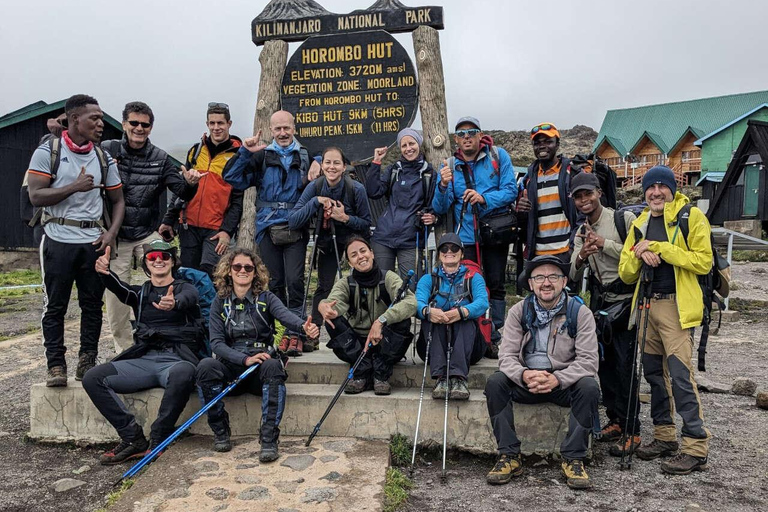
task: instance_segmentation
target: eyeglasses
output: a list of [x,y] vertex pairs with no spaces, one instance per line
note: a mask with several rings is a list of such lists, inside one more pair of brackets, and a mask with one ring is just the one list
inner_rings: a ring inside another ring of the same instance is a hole
[[255,266],[247,264],[243,265],[243,264],[236,263],[231,265],[232,270],[236,271],[234,272],[239,272],[243,270],[247,273],[251,273],[255,270]]
[[564,278],[565,276],[561,274],[551,274],[549,275],[540,275],[532,276],[529,278],[535,282],[535,283],[539,284],[543,283],[545,279],[552,284],[556,283],[558,280]]
[[461,249],[458,245],[449,243],[444,245],[440,247],[439,252],[443,254],[450,252],[454,253],[458,253]]
[[131,121],[127,121],[129,125],[133,127],[137,127],[140,125],[142,128],[147,129],[151,127],[151,123],[147,122],[142,122],[134,120],[129,120]]
[[471,137],[473,137],[480,133],[481,130],[476,128],[472,128],[474,129],[467,129],[459,130],[455,132],[455,135],[460,138]]
[[167,261],[172,258],[172,254],[168,252],[162,251],[152,251],[154,252],[147,253],[145,257],[147,261],[152,262],[158,260]]
[[224,109],[229,110],[229,106],[225,103],[215,102],[211,102],[207,104],[209,109],[214,108],[220,108]]
[[546,124],[541,124],[534,127],[531,131],[531,135],[533,135],[539,132],[540,131],[546,131],[551,129],[555,127],[554,126],[548,123],[544,123]]

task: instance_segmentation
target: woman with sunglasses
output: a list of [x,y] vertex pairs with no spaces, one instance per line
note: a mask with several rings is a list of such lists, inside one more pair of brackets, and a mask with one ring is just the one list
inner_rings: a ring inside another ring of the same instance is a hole
[[[309,337],[317,337],[319,332],[310,318],[305,322],[288,310],[273,293],[267,290],[270,275],[261,260],[252,250],[237,248],[223,255],[215,270],[214,281],[218,294],[212,305],[209,323],[211,348],[217,359],[206,358],[198,365],[196,378],[204,403],[212,401],[226,385],[244,372],[246,368],[255,364],[261,365],[229,394],[235,395],[247,392],[262,396],[262,414],[260,432],[261,447],[259,457],[260,462],[271,462],[278,458],[279,425],[284,410],[286,393],[285,384],[286,374],[280,354],[274,347],[275,319],[296,332],[304,331]],[[224,408],[224,402],[220,400],[208,412],[208,422],[214,434],[214,451],[225,452],[231,450],[229,417]]]
[[[120,280],[110,268],[110,248],[96,261],[95,270],[100,273],[107,289],[123,303],[131,307],[136,318],[135,344],[114,358],[111,362],[99,365],[88,371],[83,378],[83,387],[98,410],[117,431],[121,441],[115,448],[103,454],[100,459],[101,464],[109,465],[140,457],[157,446],[170,435],[194,388],[195,368],[199,360],[204,335],[198,302],[198,292],[193,284],[176,278],[174,273],[178,266],[175,247],[159,239],[145,245],[142,267],[149,278],[142,286],[128,285]],[[151,426],[149,443],[145,438],[142,428],[117,395],[134,392],[159,386],[165,389],[156,420]]]
[[377,220],[377,224],[372,237],[374,251],[382,270],[395,270],[395,263],[403,280],[410,270],[418,271],[415,266],[417,263],[418,251],[425,246],[426,233],[425,226],[435,225],[437,218],[432,212],[431,206],[434,189],[434,171],[431,165],[426,161],[421,148],[423,141],[422,135],[414,129],[407,128],[400,131],[397,136],[397,145],[400,151],[400,158],[385,170],[380,166],[388,151],[387,147],[376,148],[367,174],[366,187],[369,198],[376,199],[386,197],[388,201],[386,208]]
[[[467,267],[461,263],[464,253],[463,244],[458,234],[448,233],[441,237],[437,247],[439,255],[439,266],[419,280],[416,292],[418,318],[423,320],[419,354],[425,359],[425,339],[429,334],[426,329],[432,330],[429,357],[431,377],[437,381],[432,393],[433,399],[444,399],[447,392],[450,399],[467,400],[470,394],[467,384],[469,366],[479,361],[485,352],[486,344],[479,332],[476,319],[482,316],[488,308],[488,294],[483,276],[477,272],[469,278]],[[446,362],[449,330],[452,347],[451,359]]]
[[[300,229],[309,225],[312,219],[316,219],[316,245],[317,288],[313,297],[311,314],[317,326],[322,326],[322,320],[318,310],[318,303],[327,297],[334,283],[335,278],[341,271],[338,260],[339,254],[343,254],[347,241],[353,234],[366,238],[370,236],[371,217],[364,186],[358,182],[345,175],[346,166],[350,163],[338,147],[328,147],[322,152],[321,169],[323,174],[308,184],[290,215],[288,221],[289,229]],[[301,355],[301,349],[308,352],[318,348],[319,340],[308,339],[302,348],[287,351],[287,355]],[[334,233],[336,246],[334,247]]]

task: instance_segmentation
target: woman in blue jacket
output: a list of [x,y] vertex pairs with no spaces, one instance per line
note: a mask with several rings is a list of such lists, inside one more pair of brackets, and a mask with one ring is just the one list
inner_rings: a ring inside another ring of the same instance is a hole
[[[347,241],[352,235],[358,235],[367,239],[370,235],[371,217],[364,186],[344,174],[348,161],[340,148],[330,147],[324,150],[321,161],[322,175],[308,184],[289,216],[288,221],[289,229],[296,230],[308,226],[314,217],[318,223],[316,244],[318,244],[317,257],[318,286],[312,301],[312,317],[318,327],[322,326],[322,318],[317,309],[320,301],[326,298],[332,289],[338,270],[336,257],[343,254]],[[317,348],[317,340],[307,340],[303,348],[307,352]],[[332,229],[335,230],[337,248],[333,247]]]
[[[416,292],[417,305],[417,316],[423,320],[421,345],[428,334],[426,329],[430,329],[432,337],[429,354],[431,376],[438,381],[432,392],[433,399],[444,399],[447,392],[451,399],[466,400],[470,397],[467,382],[469,366],[479,361],[485,352],[487,346],[479,332],[476,320],[482,316],[488,308],[488,296],[484,279],[481,274],[468,275],[469,269],[461,263],[464,253],[463,243],[457,234],[447,233],[441,237],[438,247],[440,265],[430,274],[425,275],[419,280]],[[451,332],[452,353],[450,361],[446,361],[449,328]],[[446,365],[448,369],[449,381],[446,381]]]
[[369,168],[365,185],[369,199],[388,198],[387,207],[379,218],[372,238],[374,251],[381,270],[395,270],[395,260],[401,277],[404,280],[411,269],[416,270],[417,249],[416,244],[418,232],[419,249],[425,246],[424,227],[435,223],[436,217],[432,212],[432,197],[434,189],[434,169],[425,159],[421,150],[422,136],[415,129],[407,128],[398,132],[397,143],[402,156],[384,171],[381,167],[381,163],[388,151],[387,147],[376,148]]

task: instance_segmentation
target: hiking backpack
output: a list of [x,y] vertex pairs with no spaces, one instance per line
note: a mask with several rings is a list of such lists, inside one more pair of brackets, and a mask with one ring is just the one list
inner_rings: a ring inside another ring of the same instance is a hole
[[[28,190],[28,172],[25,173],[20,191],[20,217],[22,221],[32,228],[41,222],[44,209],[44,207],[36,207],[31,203]],[[51,185],[55,182],[61,159],[61,138],[57,137],[51,137],[47,141],[50,152],[50,169]],[[108,160],[106,154],[102,148],[94,144],[94,150],[98,159],[101,171],[102,185],[106,183],[108,168]],[[109,214],[107,208],[108,204],[105,187],[101,187],[100,191],[104,205],[104,216],[109,225]]]
[[639,204],[623,205],[618,206],[614,211],[614,223],[622,243],[626,242],[627,232],[626,225],[624,219],[624,213],[628,211],[632,212],[636,218],[639,217],[643,210],[647,207],[647,203],[645,202]]
[[[347,314],[351,317],[355,316],[357,312],[356,298],[355,296],[357,292],[358,284],[352,275],[347,276],[347,281],[349,288],[349,306]],[[380,269],[380,279],[378,285],[379,293],[377,301],[383,304],[387,307],[391,304],[391,297],[387,291],[385,281],[386,271]]]
[[[580,308],[585,305],[583,299],[577,295],[567,295],[566,300],[566,321],[560,328],[560,332],[567,331],[569,338],[575,338],[578,330],[578,316]],[[536,317],[534,305],[535,295],[530,294],[524,299],[523,312],[523,333],[525,334],[532,330],[534,321]]]

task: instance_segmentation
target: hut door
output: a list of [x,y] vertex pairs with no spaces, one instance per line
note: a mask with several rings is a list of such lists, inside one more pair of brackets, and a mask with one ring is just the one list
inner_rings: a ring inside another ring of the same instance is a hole
[[758,209],[759,172],[759,168],[755,165],[751,165],[744,168],[744,198],[743,215],[753,217],[757,215]]

